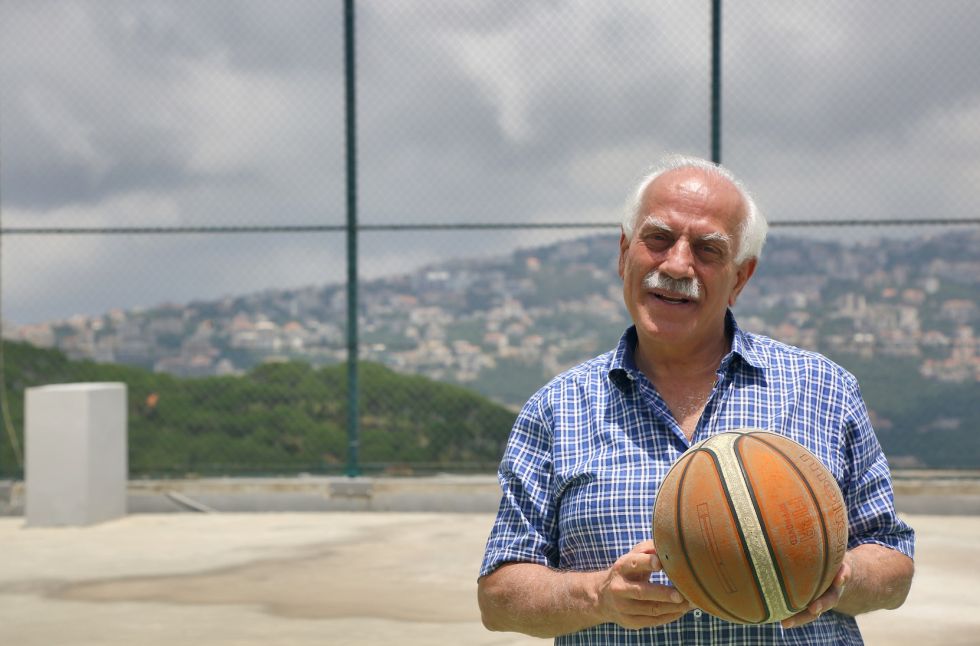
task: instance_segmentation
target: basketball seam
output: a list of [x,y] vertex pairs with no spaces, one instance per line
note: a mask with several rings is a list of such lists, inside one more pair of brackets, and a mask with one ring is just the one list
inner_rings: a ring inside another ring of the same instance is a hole
[[[785,582],[785,575],[775,554],[768,528],[763,520],[761,508],[760,508],[740,452],[734,451],[738,463],[745,483],[749,493],[749,497],[755,511],[775,573],[786,609],[790,612],[797,613],[802,608],[797,608],[792,605]],[[753,439],[758,439],[774,450],[784,458],[786,458],[784,453],[757,436]],[[743,436],[733,441],[733,451],[744,439],[748,436]]]
[[[737,615],[727,610],[723,604],[713,595],[698,574],[698,570],[692,562],[688,554],[687,544],[683,524],[678,522],[677,528],[679,543],[682,547],[680,551],[683,555],[689,572],[696,582],[699,589],[717,608],[725,610],[732,617],[738,619]],[[711,454],[711,450],[699,449],[695,447],[692,451],[692,456],[685,461],[680,472],[675,499],[675,518],[681,518],[681,501],[684,481],[691,464],[694,460],[694,456],[699,452],[704,451]],[[719,477],[719,479],[724,487],[724,477]],[[722,474],[719,469],[719,476]]]
[[725,452],[719,454],[719,460],[726,477],[726,495],[730,494],[727,477],[732,479],[731,485],[738,490],[732,492],[731,503],[737,519],[740,534],[745,542],[745,547],[768,615],[759,623],[765,623],[776,615],[784,615],[788,609],[783,596],[779,577],[775,575],[776,569],[768,537],[765,532],[741,462],[735,450],[735,442],[741,438],[744,434],[731,434],[735,437],[726,437],[718,443],[724,443]]
[[[769,442],[764,438],[757,438],[785,458],[787,462],[799,475],[811,498],[818,513],[816,514],[820,523],[824,550],[824,563],[818,584],[823,581],[826,577],[831,566],[830,549],[830,538],[828,528],[824,518],[823,512],[818,499],[805,473],[800,469],[796,465],[786,453],[776,446]],[[790,601],[787,596],[787,606],[792,610],[790,606]],[[819,589],[810,594],[812,595],[821,592]],[[805,605],[796,610],[802,610]],[[806,605],[810,605],[808,601]]]
[[[716,467],[729,510],[735,520],[734,526],[738,533],[742,549],[752,564],[751,571],[757,587],[766,615],[763,621],[771,615],[768,602],[764,595],[762,585],[757,575],[746,538],[738,521],[739,517],[732,498],[721,462],[717,454],[713,448],[703,446],[695,452],[705,452],[710,456]],[[697,574],[697,569],[692,567],[691,571],[705,595],[713,602],[715,606],[722,609],[737,621],[745,623],[756,623],[733,612],[729,609],[710,593],[709,589]],[[680,496],[678,496],[678,509],[679,511]],[[694,460],[690,459],[688,465]],[[681,475],[686,475],[686,471]]]
[[[714,602],[716,606],[721,607],[705,588],[688,554],[685,537],[684,527],[682,522],[677,522],[676,530],[678,534],[679,539],[678,543],[681,547],[679,554],[683,556],[685,563],[686,569],[697,582],[700,589],[703,592]],[[687,472],[693,459],[693,456],[685,460],[680,466],[678,481],[676,488],[674,518],[678,520],[681,518],[681,501],[684,481],[687,475]],[[692,454],[696,454],[698,450],[693,450]]]

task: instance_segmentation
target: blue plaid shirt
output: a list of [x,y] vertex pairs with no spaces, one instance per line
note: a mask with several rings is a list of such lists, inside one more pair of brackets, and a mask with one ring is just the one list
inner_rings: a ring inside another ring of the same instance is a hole
[[[498,472],[503,494],[479,575],[484,576],[507,562],[529,562],[564,570],[604,570],[639,542],[652,538],[652,506],[658,487],[672,464],[691,444],[721,432],[750,427],[781,433],[806,446],[828,466],[838,481],[849,510],[850,549],[862,543],[878,543],[913,556],[914,531],[896,516],[889,468],[875,436],[855,377],[824,357],[740,330],[730,312],[727,319],[733,347],[717,369],[717,381],[690,443],[658,393],[632,360],[637,340],[635,328],[627,329],[616,349],[558,375],[527,402],[515,422]],[[806,626],[785,630],[779,624],[743,625],[729,623],[696,610],[665,626],[635,631],[607,623],[556,639],[555,644],[862,644],[855,618],[831,611]],[[668,583],[661,571],[653,581]]]

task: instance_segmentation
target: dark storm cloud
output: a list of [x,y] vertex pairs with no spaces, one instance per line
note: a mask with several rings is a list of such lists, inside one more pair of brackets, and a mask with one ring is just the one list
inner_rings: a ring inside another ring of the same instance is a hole
[[138,187],[145,190],[164,191],[180,188],[206,180],[188,172],[181,151],[172,146],[171,133],[152,129],[120,127],[117,131],[100,133],[92,137],[90,144],[99,151],[97,159],[81,151],[66,151],[48,140],[48,133],[41,132],[30,119],[18,119],[18,109],[4,110],[6,123],[17,123],[17,127],[5,126],[3,139],[4,203],[12,207],[26,207],[38,211],[70,204],[93,204],[114,193]]
[[[342,223],[345,215],[342,5],[314,0],[265,0],[0,2],[0,162],[5,226]],[[645,166],[668,151],[709,154],[709,13],[707,3],[629,1],[611,3],[556,1],[361,0],[357,3],[359,206],[363,223],[447,222],[616,221],[627,190]],[[742,175],[773,219],[845,217],[947,217],[976,214],[980,179],[980,86],[974,62],[980,59],[980,5],[972,2],[776,3],[757,1],[724,4],[723,159]],[[119,245],[85,242],[31,264],[41,245],[5,245],[5,314],[21,320],[39,319],[88,301],[87,312],[131,304],[142,289],[142,304],[270,286],[342,280],[338,249],[320,259],[289,236],[268,241],[225,238],[147,244],[138,255],[118,256]],[[499,236],[474,236],[472,244],[437,236],[411,236],[411,262],[394,236],[364,235],[363,274],[406,271],[409,265],[526,242],[529,236],[504,231]],[[61,277],[87,273],[105,287],[120,257],[140,287],[86,293],[82,285],[59,305]]]
[[[293,85],[296,95],[316,93],[337,84],[341,74],[342,28],[336,8],[322,9],[322,3],[291,2],[286,13],[269,3],[176,3],[127,2],[4,3],[0,35],[0,78],[2,85],[4,200],[7,205],[40,211],[77,203],[91,203],[125,191],[175,191],[207,183],[252,186],[264,160],[248,158],[247,146],[237,164],[200,164],[202,135],[207,136],[209,106],[226,101],[225,111],[233,118],[246,115],[254,106],[246,103],[267,86],[275,90]],[[250,123],[244,118],[238,138],[251,138],[248,128],[276,129],[281,123]],[[210,76],[230,85],[210,88]],[[332,114],[339,114],[343,105],[337,100]],[[276,99],[272,92],[264,93],[270,103]],[[222,123],[232,131],[235,123]]]

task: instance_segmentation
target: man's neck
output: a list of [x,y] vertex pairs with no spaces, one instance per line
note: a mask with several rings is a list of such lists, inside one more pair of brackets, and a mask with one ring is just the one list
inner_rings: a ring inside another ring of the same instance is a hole
[[679,426],[689,441],[693,441],[700,418],[716,382],[716,372],[725,355],[730,351],[731,343],[726,335],[722,335],[713,343],[701,344],[693,351],[668,351],[656,352],[656,345],[645,347],[639,340],[634,355],[634,360],[637,366],[647,377],[659,393]]
[[666,347],[653,343],[645,343],[638,339],[634,355],[635,365],[654,383],[668,378],[680,382],[703,379],[708,375],[714,375],[723,359],[731,349],[731,342],[727,335],[722,335],[713,342],[700,344],[693,348]]

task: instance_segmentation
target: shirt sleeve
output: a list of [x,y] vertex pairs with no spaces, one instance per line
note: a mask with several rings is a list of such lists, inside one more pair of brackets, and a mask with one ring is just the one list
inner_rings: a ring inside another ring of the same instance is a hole
[[558,562],[555,502],[552,493],[553,471],[552,448],[552,426],[540,393],[526,404],[519,415],[511,432],[498,473],[502,494],[499,510],[489,537],[480,573],[481,577],[489,574],[502,565],[511,562],[526,562],[555,567]]
[[845,480],[843,493],[849,513],[849,549],[865,543],[874,543],[895,549],[912,558],[914,554],[914,531],[909,525],[899,518],[894,505],[894,496],[889,466],[872,427],[866,406],[856,380],[849,375],[844,404],[843,437],[839,448],[843,453],[842,458],[849,471]]

